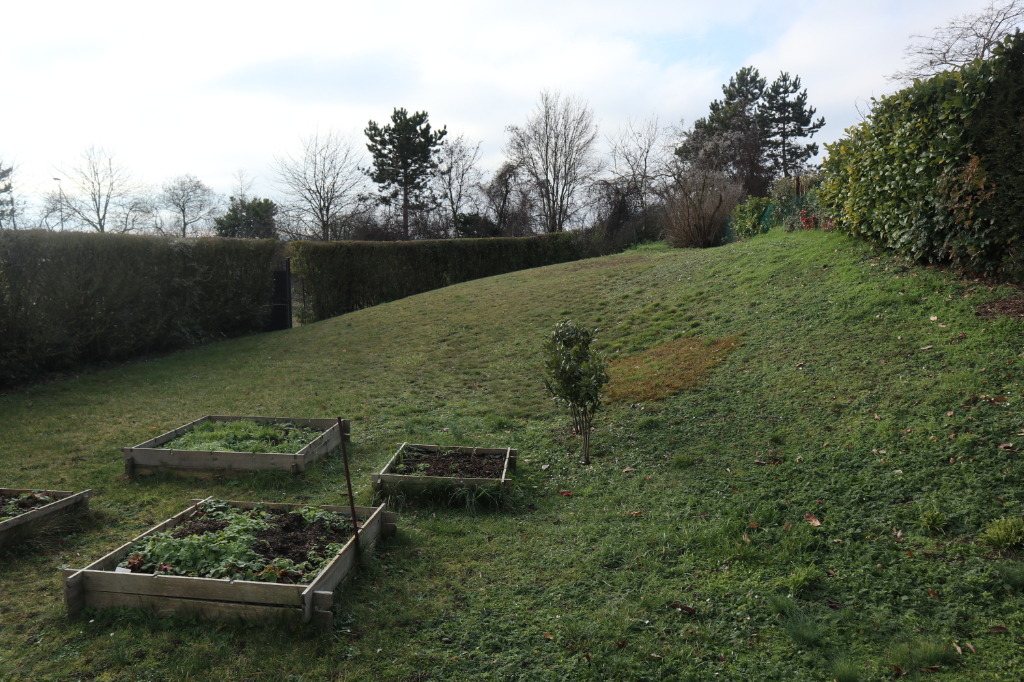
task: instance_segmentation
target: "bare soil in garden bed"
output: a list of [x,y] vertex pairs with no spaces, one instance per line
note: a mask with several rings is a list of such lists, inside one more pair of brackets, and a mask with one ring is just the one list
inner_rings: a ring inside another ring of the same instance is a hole
[[504,454],[467,454],[452,450],[441,449],[436,452],[407,448],[402,462],[394,467],[392,473],[404,475],[416,475],[438,477],[484,478],[501,478],[504,467],[505,458]]

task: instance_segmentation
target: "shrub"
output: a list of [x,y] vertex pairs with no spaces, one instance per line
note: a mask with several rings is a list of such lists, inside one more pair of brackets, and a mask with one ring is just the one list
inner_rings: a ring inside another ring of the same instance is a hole
[[748,197],[746,201],[738,204],[731,214],[731,224],[735,237],[739,239],[747,239],[769,232],[772,226],[772,202],[770,198]]
[[1017,517],[1003,518],[990,522],[979,537],[983,542],[998,551],[1009,550],[1024,543],[1024,519]]
[[664,228],[667,240],[672,246],[687,248],[705,248],[721,245],[727,221],[742,196],[742,187],[723,173],[697,168],[681,174],[667,196],[664,205]]
[[469,280],[531,268],[577,260],[607,253],[602,241],[589,232],[582,231],[521,238],[426,240],[399,242],[291,242],[289,248],[302,302],[299,317],[304,322],[312,322]]
[[121,359],[143,352],[167,350],[261,330],[269,312],[272,266],[278,246],[275,240],[182,239],[94,233],[0,230],[0,384],[25,379],[43,371],[64,369],[79,363]]
[[847,136],[828,146],[828,156],[823,165],[828,175],[820,190],[823,205],[842,228],[873,243],[889,247],[906,256],[925,262],[949,261],[963,269],[979,273],[1019,278],[1024,272],[1024,256],[1020,243],[1024,222],[1019,207],[1024,199],[1024,36],[1018,33],[996,47],[994,59],[973,62],[960,69],[944,72],[877,101],[866,121],[847,130]]
[[558,402],[565,404],[571,412],[575,432],[583,437],[583,463],[589,465],[590,428],[594,415],[601,406],[601,391],[610,378],[607,372],[608,362],[601,353],[592,347],[596,337],[595,332],[575,324],[566,319],[558,323],[544,343],[546,376],[544,381],[547,392]]

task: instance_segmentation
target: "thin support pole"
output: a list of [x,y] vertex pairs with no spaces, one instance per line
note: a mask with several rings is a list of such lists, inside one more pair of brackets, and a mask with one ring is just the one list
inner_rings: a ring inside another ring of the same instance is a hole
[[356,551],[360,552],[358,524],[354,502],[354,498],[352,490],[344,431],[341,417],[337,417],[339,432],[348,494],[350,503],[350,507]]

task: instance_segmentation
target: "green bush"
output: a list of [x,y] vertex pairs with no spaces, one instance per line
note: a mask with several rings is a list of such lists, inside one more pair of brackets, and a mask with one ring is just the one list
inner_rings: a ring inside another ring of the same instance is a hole
[[293,242],[289,245],[293,271],[299,278],[298,286],[302,301],[300,316],[303,322],[312,322],[469,280],[547,265],[573,261],[607,252],[603,244],[588,232],[566,232],[535,237],[517,238],[426,240],[399,242]]
[[736,239],[748,239],[768,232],[771,228],[772,202],[770,198],[749,197],[743,202],[738,204],[731,215],[731,225]]
[[944,72],[877,101],[867,120],[847,130],[844,138],[827,146],[828,156],[823,165],[827,176],[820,189],[822,203],[841,229],[925,263],[947,261],[971,272],[1020,278],[1024,261],[1020,241],[1024,220],[1019,208],[1024,198],[1024,37],[1019,33],[1006,39],[989,61],[978,60],[958,70]]
[[275,240],[182,239],[90,233],[0,230],[0,385],[28,378],[43,371],[60,370],[80,363],[121,359],[143,352],[167,350],[261,330],[269,312],[272,264],[278,247]]

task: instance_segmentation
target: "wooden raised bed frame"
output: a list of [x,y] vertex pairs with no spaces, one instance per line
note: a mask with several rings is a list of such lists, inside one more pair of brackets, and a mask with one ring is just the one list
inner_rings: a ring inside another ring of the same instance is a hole
[[[308,465],[324,457],[329,452],[341,445],[337,419],[256,417],[208,415],[135,446],[123,448],[126,475],[131,476],[165,470],[185,474],[208,473],[233,473],[272,469],[287,471],[295,474],[304,472]],[[158,447],[192,430],[196,426],[207,421],[229,422],[247,420],[265,423],[290,423],[300,426],[321,429],[323,433],[296,453],[266,453],[188,450],[177,450]],[[345,442],[350,442],[350,420],[342,419]]]
[[[203,500],[192,500],[192,506],[137,537],[81,570],[67,569],[63,571],[64,595],[69,617],[77,616],[84,608],[131,607],[153,610],[162,615],[182,613],[215,619],[311,623],[322,631],[332,630],[333,589],[347,577],[358,560],[358,552],[368,551],[378,538],[395,535],[397,515],[386,511],[384,507],[355,507],[357,518],[362,518],[358,538],[358,551],[354,536],[310,584],[297,584],[114,572],[117,565],[129,552],[132,545],[146,536],[173,528],[191,517]],[[231,505],[245,509],[261,505],[268,509],[295,510],[307,505],[230,501]],[[351,518],[350,507],[315,505],[322,509]]]
[[[516,468],[517,450],[510,448],[489,448],[455,447],[402,443],[394,455],[379,473],[371,474],[371,483],[375,491],[382,491],[392,488],[399,487],[412,491],[432,489],[441,486],[474,487],[493,485],[498,485],[504,490],[510,490],[512,486],[510,472]],[[501,478],[470,478],[409,475],[394,473],[393,469],[407,447],[432,451],[443,450],[456,450],[463,454],[496,454],[505,456]]]
[[30,534],[32,526],[52,514],[76,505],[86,508],[88,504],[88,500],[92,495],[91,489],[80,492],[31,489],[20,489],[0,488],[0,494],[7,496],[16,496],[25,493],[36,493],[54,497],[55,501],[41,507],[38,507],[0,523],[0,547],[11,540],[15,540],[22,536]]

